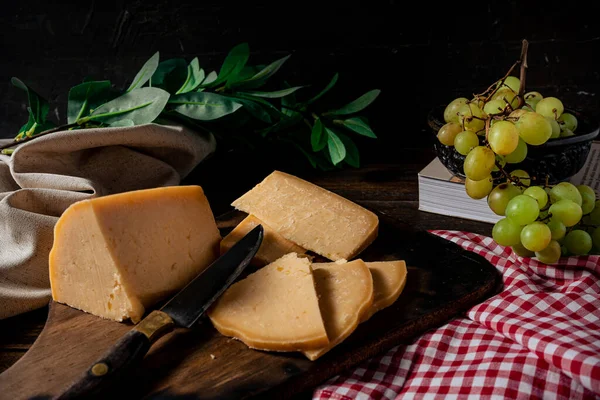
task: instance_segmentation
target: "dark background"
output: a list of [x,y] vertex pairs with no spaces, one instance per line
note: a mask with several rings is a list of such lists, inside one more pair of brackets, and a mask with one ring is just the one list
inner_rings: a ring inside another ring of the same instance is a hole
[[[205,70],[218,69],[229,48],[241,42],[248,42],[251,50],[250,64],[269,62],[288,54],[293,55],[279,72],[293,85],[313,84],[306,93],[317,93],[337,71],[341,79],[325,101],[339,106],[373,88],[382,89],[380,97],[365,111],[379,140],[359,139],[363,163],[395,163],[408,150],[430,149],[434,138],[427,125],[427,113],[436,105],[481,91],[504,74],[519,57],[522,39],[530,41],[527,89],[560,97],[567,106],[597,115],[599,109],[600,75],[598,64],[600,49],[599,9],[596,2],[506,1],[486,3],[409,1],[322,2],[318,3],[280,2],[247,2],[240,6],[222,1],[104,1],[92,0],[75,5],[25,0],[3,3],[0,19],[3,61],[0,65],[0,136],[12,138],[27,118],[25,94],[10,84],[10,76],[17,76],[51,101],[53,122],[64,123],[68,90],[86,77],[111,80],[116,87],[127,87],[140,66],[158,49],[162,58],[185,57],[188,61],[197,56]],[[295,154],[290,159],[305,162]]]

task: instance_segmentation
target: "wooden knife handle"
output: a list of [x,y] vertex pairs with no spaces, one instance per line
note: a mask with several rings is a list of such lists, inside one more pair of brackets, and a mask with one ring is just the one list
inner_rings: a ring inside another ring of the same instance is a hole
[[155,341],[159,338],[173,329],[174,324],[171,318],[164,312],[155,310],[121,338],[111,349],[89,367],[86,372],[82,375],[61,393],[52,399],[56,400],[108,398],[110,391],[114,389],[117,383],[139,364]]

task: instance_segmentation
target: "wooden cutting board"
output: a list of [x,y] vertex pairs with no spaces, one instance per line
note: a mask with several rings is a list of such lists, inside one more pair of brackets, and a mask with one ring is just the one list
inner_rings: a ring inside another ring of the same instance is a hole
[[[349,338],[316,361],[310,361],[298,353],[269,353],[250,349],[240,342],[220,335],[205,317],[194,330],[178,329],[162,338],[152,347],[141,366],[128,381],[132,384],[124,388],[118,398],[175,399],[290,398],[305,395],[317,385],[343,371],[398,344],[409,343],[410,339],[428,330],[442,325],[462,312],[498,292],[502,284],[501,277],[494,267],[484,259],[428,232],[416,231],[399,221],[391,220],[379,212],[380,230],[378,238],[360,257],[366,261],[405,259],[408,267],[406,287],[398,300],[391,306],[379,312],[356,329]],[[51,303],[47,322],[41,334],[27,353],[0,376],[0,399],[50,398],[77,376],[131,328],[131,324],[105,320],[58,303]],[[223,235],[233,228],[245,215],[233,210],[217,220]]]

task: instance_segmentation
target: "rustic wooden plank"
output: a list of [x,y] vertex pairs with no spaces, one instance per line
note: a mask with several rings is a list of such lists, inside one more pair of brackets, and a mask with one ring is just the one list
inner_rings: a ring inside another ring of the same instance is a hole
[[[123,389],[120,396],[170,396],[192,394],[200,398],[242,398],[272,396],[279,398],[290,398],[311,388],[328,378],[358,363],[443,323],[497,291],[501,280],[495,268],[481,258],[449,242],[412,228],[380,214],[381,227],[379,237],[360,257],[367,261],[397,259],[406,259],[409,271],[407,285],[399,300],[359,326],[349,338],[313,363],[297,353],[273,353],[251,350],[242,342],[220,335],[205,318],[199,328],[191,330],[177,330],[159,340],[131,379],[135,384]],[[38,339],[26,355],[0,376],[0,399],[52,394],[64,387],[130,328],[131,324],[105,320],[58,303],[52,303],[47,324]],[[244,217],[244,213],[234,212],[223,216],[219,223],[224,233]]]

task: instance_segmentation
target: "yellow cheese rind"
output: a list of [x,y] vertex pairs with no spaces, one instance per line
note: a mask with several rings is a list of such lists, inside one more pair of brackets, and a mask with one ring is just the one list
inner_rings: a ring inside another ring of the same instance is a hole
[[308,359],[315,360],[322,356],[349,336],[356,328],[362,319],[364,314],[370,310],[373,302],[373,284],[371,272],[367,266],[362,260],[358,259],[344,264],[334,263],[313,263],[313,269],[317,290],[320,300],[320,308],[329,339],[329,345],[303,352]]
[[397,300],[405,287],[407,276],[407,269],[405,261],[399,260],[397,261],[366,262],[366,264],[372,274],[374,290],[374,298],[372,306],[364,316],[361,322],[368,320],[374,313],[391,305]]
[[343,259],[350,260],[364,250],[378,236],[379,218],[372,212],[345,198],[316,185],[289,174],[278,171],[274,171],[261,182],[233,202],[232,207],[253,215],[263,221],[285,238],[308,250],[312,251],[334,261]]
[[300,351],[326,345],[329,341],[321,315],[309,259],[290,253],[253,273],[229,287],[208,311],[208,315],[215,328],[223,335],[236,338],[251,348],[272,351]]
[[306,250],[294,243],[286,239],[265,223],[252,215],[248,215],[245,219],[238,224],[229,234],[224,237],[220,244],[220,252],[223,254],[255,227],[259,224],[263,226],[264,233],[262,243],[254,258],[252,259],[251,264],[255,266],[264,266],[276,260],[289,253],[305,254]]
[[179,290],[215,260],[219,254],[218,248],[221,237],[207,199],[200,186],[174,186],[128,192],[86,200],[74,204],[65,211],[55,226],[53,247],[49,257],[50,281],[54,300],[102,317],[119,321],[130,319],[135,323],[141,319],[147,308]]

